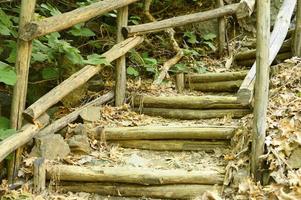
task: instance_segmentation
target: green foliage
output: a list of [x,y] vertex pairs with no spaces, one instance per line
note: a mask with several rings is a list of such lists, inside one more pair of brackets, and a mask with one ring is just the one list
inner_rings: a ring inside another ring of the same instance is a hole
[[42,72],[42,76],[44,80],[53,80],[59,78],[59,70],[58,68],[50,67],[45,67],[47,68],[43,68]]
[[93,55],[88,55],[87,58],[87,60],[84,60],[85,65],[86,64],[99,65],[103,64],[106,65],[110,65],[110,63],[108,63],[106,59],[100,55],[96,54],[91,54]]
[[211,50],[216,51],[216,47],[214,46],[213,42],[216,37],[216,35],[212,33],[209,33],[203,36],[202,37],[204,41],[203,43],[207,45],[207,46],[211,48]]
[[187,40],[190,44],[194,44],[198,43],[197,36],[196,37],[195,33],[187,31],[184,33],[184,37],[185,37],[189,38]]
[[127,68],[127,74],[135,77],[139,76],[139,71],[137,71],[134,67],[130,66]]
[[77,36],[86,37],[90,37],[95,36],[95,33],[91,30],[87,28],[84,27],[84,23],[79,23],[81,24],[78,24],[72,27],[73,28],[69,31],[67,32],[74,36],[79,37]]
[[14,85],[16,82],[16,78],[17,80],[16,74],[12,67],[5,63],[0,61],[0,82],[2,82],[8,85]]
[[16,132],[14,129],[10,129],[9,126],[10,128],[10,124],[9,119],[0,116],[0,141],[5,139],[10,136]]

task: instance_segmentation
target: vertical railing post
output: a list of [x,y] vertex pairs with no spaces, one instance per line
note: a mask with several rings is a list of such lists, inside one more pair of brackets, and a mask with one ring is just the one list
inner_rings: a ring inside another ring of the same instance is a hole
[[[17,76],[17,81],[14,87],[11,112],[11,128],[17,129],[21,128],[22,124],[22,113],[25,107],[27,92],[28,78],[30,61],[31,57],[32,43],[31,41],[26,42],[22,40],[18,39],[17,46],[17,51],[16,64],[15,64]],[[22,0],[21,4],[21,8],[19,22],[19,34],[26,24],[31,21],[34,13],[35,8],[36,0]],[[13,157],[10,161],[9,173],[8,174],[9,182],[13,182],[14,177],[19,167],[21,154],[22,154],[22,149],[18,149]]]
[[270,32],[270,0],[261,0],[257,2],[257,36],[256,69],[255,94],[254,116],[253,131],[252,151],[251,160],[251,171],[253,175],[256,180],[261,180],[261,173],[262,161],[260,158],[264,152],[264,146],[266,133],[266,129],[267,125],[266,121],[268,102],[269,80],[269,54]]
[[301,57],[301,0],[298,0],[297,3],[296,26],[294,33],[294,40],[292,46],[293,44],[292,52],[293,50],[293,55],[296,56]]
[[[123,56],[117,60],[116,65],[116,73],[115,92],[115,104],[116,106],[120,106],[124,103],[126,94],[126,58],[127,57]],[[120,42],[124,40],[124,38],[121,31],[122,27],[127,26],[128,22],[128,6],[125,6],[125,7],[118,9],[117,20],[117,42]]]
[[[224,53],[224,50],[226,42],[226,38],[225,21],[225,17],[220,17],[218,20],[218,37],[219,53],[219,57],[222,57]],[[224,4],[223,0],[216,0],[216,4],[217,8],[224,6]]]

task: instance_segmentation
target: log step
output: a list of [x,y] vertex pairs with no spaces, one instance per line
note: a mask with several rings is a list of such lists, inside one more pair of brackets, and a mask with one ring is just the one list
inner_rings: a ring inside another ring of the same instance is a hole
[[145,126],[143,127],[127,127],[107,128],[97,127],[91,130],[89,134],[94,138],[99,139],[104,138],[107,140],[113,141],[134,140],[194,140],[228,140],[232,138],[235,132],[236,127],[222,126],[211,126],[213,127],[206,126],[200,127],[194,126],[190,127],[170,126]]

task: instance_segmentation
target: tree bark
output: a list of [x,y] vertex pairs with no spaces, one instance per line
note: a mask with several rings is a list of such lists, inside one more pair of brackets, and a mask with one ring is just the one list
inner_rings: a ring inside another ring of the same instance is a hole
[[[46,94],[33,104],[24,111],[24,116],[28,121],[32,122],[49,108],[53,105],[60,101],[60,100],[71,92],[85,83],[102,69],[102,65],[95,65],[97,66],[88,65],[80,70],[64,81],[59,85]],[[123,55],[143,41],[143,37],[136,37],[130,38],[116,45],[111,49],[105,53],[100,56],[105,58],[108,63],[109,63]]]
[[45,159],[43,158],[38,158],[34,161],[33,166],[33,179],[34,191],[36,194],[40,194],[45,190],[46,182],[46,166]]
[[191,90],[194,90],[206,92],[236,92],[239,88],[241,85],[243,81],[241,80],[237,80],[235,81],[225,81],[217,82],[199,83],[191,83],[186,86]]
[[185,77],[184,73],[177,73],[176,76],[176,86],[178,93],[181,93],[179,94],[183,93],[184,87],[185,89]]
[[232,72],[214,73],[195,74],[187,74],[185,77],[185,82],[188,83],[204,83],[213,82],[228,81],[243,80],[247,74],[249,72],[247,71],[239,71],[237,72]]
[[[219,29],[218,34],[219,53],[219,57],[223,57],[224,53],[224,49],[226,45],[226,23],[225,25],[226,20],[224,16],[218,19],[218,25]],[[224,1],[222,0],[216,0],[216,2],[217,8],[225,6],[224,5]]]
[[296,56],[301,57],[301,1],[299,0],[297,0],[296,22],[296,26],[294,34],[293,51],[293,55]]

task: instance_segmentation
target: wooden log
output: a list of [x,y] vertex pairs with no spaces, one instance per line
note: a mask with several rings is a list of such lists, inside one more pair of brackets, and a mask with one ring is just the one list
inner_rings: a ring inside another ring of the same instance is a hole
[[[269,53],[269,65],[271,64],[278,53],[286,37],[289,28],[292,15],[296,4],[296,0],[285,0],[283,2],[279,12],[276,19],[273,31],[271,35],[271,37],[269,47],[270,48]],[[253,97],[254,86],[256,74],[256,63],[254,63],[251,69],[246,77],[243,82],[237,94],[239,102],[244,105],[249,104],[251,101]]]
[[208,191],[221,191],[221,186],[203,185],[189,184],[170,185],[158,186],[144,186],[136,185],[107,183],[103,184],[95,183],[85,183],[85,184],[73,182],[61,182],[58,188],[63,192],[79,192],[98,193],[102,195],[109,195],[127,197],[146,197],[153,198],[176,199],[193,199],[200,196],[204,193]]
[[183,93],[183,91],[185,87],[185,77],[184,73],[177,73],[176,76],[176,88],[178,92],[179,93]]
[[219,127],[184,127],[162,126],[147,126],[143,127],[129,127],[109,128],[97,127],[89,132],[94,138],[99,139],[104,138],[109,141],[114,140],[154,140],[175,139],[184,139],[211,140],[227,140],[232,138],[235,132],[236,128],[234,127],[227,127],[223,126]]
[[[116,106],[120,106],[124,104],[126,95],[126,58],[125,56],[121,56],[118,60],[117,58],[116,67],[116,73],[115,92],[115,104]],[[124,38],[121,31],[122,27],[128,25],[128,5],[124,7],[119,9],[117,13],[117,41],[118,43],[124,41]]]
[[293,55],[296,56],[301,57],[301,1],[299,0],[297,0],[296,23],[296,27],[294,33],[294,40],[292,44],[293,44],[292,49]]
[[37,194],[39,194],[45,190],[46,182],[46,166],[45,159],[43,158],[38,158],[34,161],[33,166],[33,180],[34,192]]
[[36,21],[26,24],[25,28],[21,31],[19,37],[23,40],[28,41],[47,34],[54,32],[60,31],[66,29],[75,25],[89,20],[100,15],[102,15],[116,9],[121,8],[130,4],[139,1],[137,0],[117,0],[113,1],[109,0],[102,1],[96,2],[87,6],[76,9],[69,12],[57,15],[47,18],[45,18],[39,21]]
[[67,115],[55,121],[40,131],[38,134],[39,137],[44,136],[49,134],[54,133],[60,130],[66,126],[70,123],[76,120],[81,113],[82,112],[87,108],[91,106],[99,106],[113,99],[114,97],[114,92],[112,91],[99,97],[94,100],[79,108]]
[[239,19],[251,16],[252,12],[253,13],[255,6],[255,0],[241,0],[236,13],[237,18]]
[[[291,51],[286,51],[288,52],[279,53],[273,61],[272,64],[279,64],[279,62],[281,62],[287,59],[290,59],[293,55]],[[253,66],[255,59],[254,57],[254,59],[242,60],[240,60],[236,61],[236,64],[240,66],[250,67]]]
[[133,107],[140,107],[144,108],[145,107],[166,108],[189,109],[216,109],[237,108],[242,108],[242,106],[237,102],[237,98],[233,96],[157,96],[159,97],[154,96],[150,96],[134,95],[132,101],[133,99]]
[[123,140],[121,141],[112,141],[109,143],[113,143],[121,147],[126,148],[141,149],[146,150],[167,151],[211,151],[217,148],[225,148],[229,147],[229,142],[227,141],[200,141],[178,140]]
[[[27,94],[28,78],[31,55],[32,49],[32,41],[23,41],[18,38],[17,45],[17,52],[15,64],[17,79],[16,83],[14,87],[10,119],[11,128],[18,130],[22,127],[22,113],[25,108]],[[31,22],[35,10],[36,0],[21,0],[21,8],[19,20],[19,34],[24,28],[26,23]],[[21,160],[22,148],[14,152],[13,158],[9,160],[9,166],[8,177],[9,183],[12,183],[14,179],[17,175],[17,172],[19,168]]]
[[134,109],[134,111],[139,112],[141,111],[144,115],[145,114],[152,116],[160,116],[168,118],[173,118],[187,120],[200,119],[221,118],[225,117],[226,116],[230,116],[234,118],[239,118],[244,116],[250,113],[250,109],[230,109],[210,110],[200,110],[180,109],[175,109],[155,108],[143,108],[142,110],[136,109]]
[[[219,57],[223,57],[224,53],[224,49],[226,45],[226,20],[224,16],[218,19],[218,41],[219,53]],[[217,8],[225,6],[224,5],[224,1],[222,0],[216,0],[216,4]]]
[[35,124],[28,124],[24,126],[16,133],[11,136],[0,142],[0,161],[1,161],[12,152],[16,150],[18,148],[24,145],[34,137],[44,126],[48,124],[49,120],[49,116],[45,114],[35,121]]
[[[85,83],[102,69],[102,65],[95,65],[97,66],[88,65],[80,70],[64,81],[42,97],[37,101],[25,110],[23,114],[26,119],[31,122],[38,117],[53,105],[60,101],[60,100],[71,92]],[[106,60],[109,63],[123,55],[143,41],[143,37],[136,37],[130,38],[116,45],[111,49],[102,55]]]
[[195,74],[186,74],[185,77],[185,82],[188,83],[204,83],[213,82],[228,81],[243,80],[247,74],[249,72],[247,71],[239,71],[237,72],[232,72],[214,73]]
[[261,179],[261,175],[262,159],[259,158],[264,154],[265,135],[266,137],[267,119],[268,98],[269,90],[269,55],[270,33],[270,0],[263,0],[257,3],[257,41],[256,68],[256,80],[255,87],[256,89],[255,94],[254,111],[253,136],[252,143],[251,166],[251,171],[256,180],[258,181]]
[[193,23],[205,21],[222,17],[228,15],[230,15],[235,14],[237,9],[239,5],[239,3],[235,3],[237,4],[227,5],[222,7],[207,11],[192,14],[181,16],[171,18],[160,21],[153,22],[144,24],[129,26],[123,28],[122,31],[124,36],[127,37],[132,35],[149,33],[154,32],[162,31],[168,28],[177,27],[177,26],[181,26]]
[[[255,59],[256,61],[256,49],[251,49],[253,50],[249,50],[237,53],[234,57],[234,59],[237,63],[238,62],[245,60],[249,60],[252,59],[253,61],[252,65],[254,62]],[[284,42],[282,45],[278,55],[280,55],[280,53],[286,53],[291,51],[292,40],[290,39],[289,39],[285,41]]]
[[224,81],[218,82],[200,83],[191,83],[186,86],[191,90],[194,90],[206,92],[234,92],[238,90],[241,85],[243,80],[238,80],[234,81]]
[[157,185],[180,184],[223,184],[224,174],[223,170],[217,171],[206,169],[199,171],[191,171],[175,169],[176,170],[166,170],[145,168],[113,167],[107,167],[91,166],[85,167],[81,166],[59,165],[51,165],[47,167],[47,178],[50,179],[53,177],[59,177],[61,181],[91,182],[104,182],[125,183],[129,183],[143,185]]

